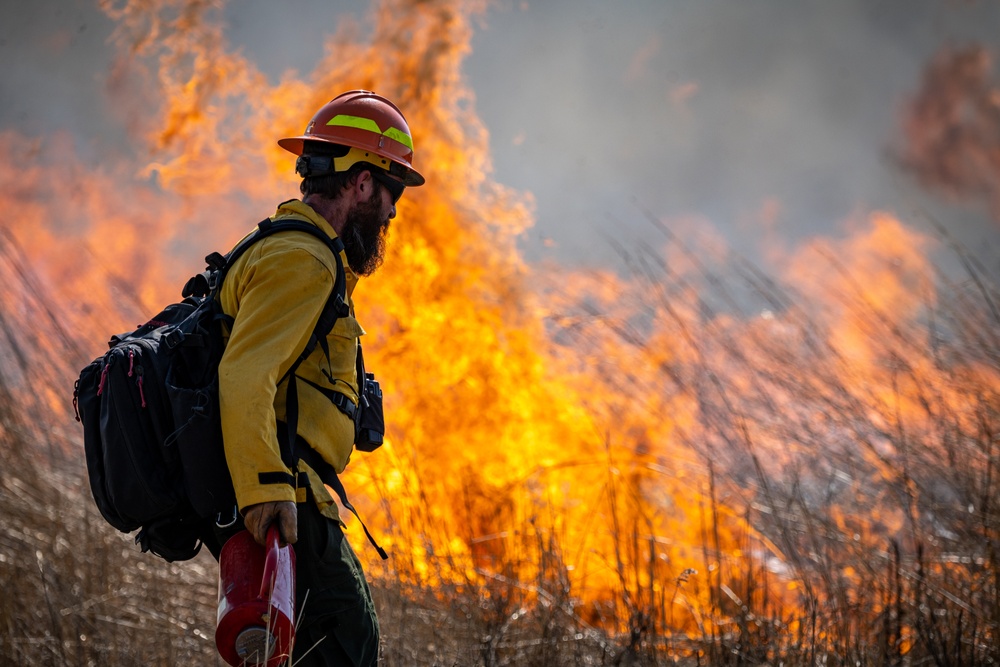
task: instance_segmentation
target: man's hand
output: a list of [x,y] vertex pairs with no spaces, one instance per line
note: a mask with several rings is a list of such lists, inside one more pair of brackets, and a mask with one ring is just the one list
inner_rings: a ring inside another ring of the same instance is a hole
[[297,540],[297,509],[294,502],[286,501],[258,503],[247,508],[244,513],[244,524],[259,545],[266,547],[267,531],[272,522],[277,522],[280,536],[279,544],[294,544]]

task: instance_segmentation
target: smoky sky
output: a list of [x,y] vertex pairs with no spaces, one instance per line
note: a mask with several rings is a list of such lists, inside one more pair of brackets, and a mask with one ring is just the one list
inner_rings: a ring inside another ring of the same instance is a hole
[[[925,62],[941,47],[979,42],[1000,57],[1000,3],[836,1],[792,2],[603,2],[532,3],[529,9],[498,12],[476,39],[467,66],[471,78],[491,83],[476,89],[480,113],[492,133],[498,180],[538,193],[538,235],[549,234],[569,256],[608,258],[608,245],[593,242],[595,229],[631,242],[657,242],[639,209],[647,209],[659,217],[704,216],[740,250],[752,256],[771,233],[790,245],[816,235],[837,234],[845,218],[874,209],[892,210],[909,224],[926,227],[927,214],[945,221],[964,242],[995,258],[1000,254],[998,227],[985,210],[949,206],[921,192],[899,168],[894,156],[902,108],[918,87]],[[776,208],[773,224],[765,229],[760,212]]]
[[[996,269],[1000,248],[1000,227],[983,208],[946,202],[920,189],[893,158],[903,106],[918,88],[923,67],[938,49],[978,42],[1000,59],[1000,3],[897,0],[731,0],[602,2],[595,0],[499,1],[473,20],[475,33],[463,70],[489,134],[497,181],[533,196],[537,220],[522,242],[528,259],[552,258],[571,263],[615,264],[618,244],[658,244],[663,241],[645,217],[700,219],[750,258],[760,257],[764,244],[797,244],[814,236],[839,235],[846,218],[885,209],[920,230],[934,217]],[[83,158],[98,161],[113,151],[127,151],[120,127],[126,120],[106,94],[113,53],[108,41],[114,24],[90,3],[73,0],[41,0],[31,3],[5,3],[0,12],[0,128],[39,138],[59,130],[71,133]],[[364,30],[365,5],[345,2],[243,0],[226,5],[226,38],[273,80],[293,70],[307,74],[323,51],[325,38],[349,16]]]

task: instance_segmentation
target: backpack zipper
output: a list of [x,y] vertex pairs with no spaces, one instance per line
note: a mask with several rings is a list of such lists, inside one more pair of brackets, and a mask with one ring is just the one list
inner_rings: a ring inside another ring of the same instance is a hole
[[[144,372],[141,364],[135,367],[135,372],[138,377],[137,378],[136,383],[138,387],[141,401],[141,407],[146,409],[147,405],[144,397],[143,386],[143,376]],[[129,374],[131,376],[131,370]]]
[[109,359],[103,366],[98,388],[97,395],[100,396],[103,392],[105,385],[107,377],[108,370],[110,363]]

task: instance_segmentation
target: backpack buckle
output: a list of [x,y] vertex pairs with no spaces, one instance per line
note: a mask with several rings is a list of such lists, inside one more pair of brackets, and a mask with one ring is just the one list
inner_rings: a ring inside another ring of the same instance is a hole
[[162,339],[169,349],[174,349],[183,342],[185,335],[181,330],[175,327],[164,333]]
[[213,252],[205,258],[208,270],[217,271],[225,267],[227,260],[225,256],[217,252]]
[[207,276],[207,272],[203,272],[191,277],[187,282],[182,290],[182,297],[196,296],[201,297],[206,296],[210,290],[210,282]]

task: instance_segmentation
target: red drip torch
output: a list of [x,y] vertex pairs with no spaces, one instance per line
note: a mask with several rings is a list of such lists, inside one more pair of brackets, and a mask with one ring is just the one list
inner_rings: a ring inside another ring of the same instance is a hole
[[295,583],[295,552],[290,546],[279,547],[279,531],[274,523],[268,530],[266,550],[256,543],[249,531],[242,531],[228,540],[221,551],[220,562],[219,606],[217,619],[216,642],[220,655],[230,666],[260,665],[278,667],[285,661],[290,659],[294,636]]

